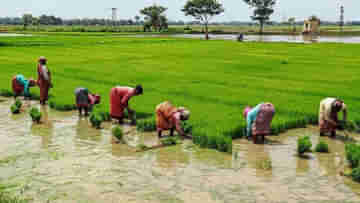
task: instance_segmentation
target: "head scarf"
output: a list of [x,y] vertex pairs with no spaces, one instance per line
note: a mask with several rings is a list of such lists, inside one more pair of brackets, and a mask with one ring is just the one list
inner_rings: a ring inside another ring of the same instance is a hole
[[36,81],[34,79],[30,78],[29,81],[29,87],[32,87],[36,85]]
[[245,107],[245,108],[243,112],[243,115],[246,120],[248,114],[251,110],[252,108],[249,106]]
[[92,95],[94,96],[95,100],[95,104],[99,104],[101,100],[101,96],[97,94]]
[[344,102],[341,100],[336,100],[334,104],[335,109],[336,111],[340,111],[342,109],[343,105]]
[[48,60],[43,56],[39,57],[39,61],[38,59],[39,63],[41,63],[46,62]]
[[190,114],[191,114],[189,110],[184,107],[179,107],[178,110],[180,113],[181,117],[185,120],[189,120],[190,116]]

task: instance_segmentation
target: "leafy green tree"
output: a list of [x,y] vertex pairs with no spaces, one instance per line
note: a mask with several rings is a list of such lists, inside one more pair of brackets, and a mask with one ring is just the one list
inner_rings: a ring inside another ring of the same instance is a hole
[[31,25],[33,21],[33,16],[30,14],[24,14],[22,18],[24,27],[24,29],[27,29],[27,26]]
[[209,38],[208,31],[208,25],[211,18],[224,12],[224,9],[221,3],[220,3],[216,0],[188,0],[183,9],[182,10],[185,14],[187,16],[191,16],[195,18],[196,20],[200,20],[204,25],[205,26],[206,40],[210,39]]
[[259,21],[260,27],[260,33],[262,34],[264,30],[264,24],[269,20],[271,15],[274,13],[274,9],[273,9],[276,3],[276,0],[242,0],[246,3],[252,8],[254,8],[254,11],[252,16],[250,17],[254,20]]
[[167,19],[164,13],[167,9],[167,8],[153,4],[155,5],[149,6],[151,7],[146,7],[139,12],[146,17],[153,28],[155,30],[160,32],[163,27],[160,25],[167,23]]
[[136,15],[134,18],[136,22],[137,26],[138,25],[141,18],[140,16]]

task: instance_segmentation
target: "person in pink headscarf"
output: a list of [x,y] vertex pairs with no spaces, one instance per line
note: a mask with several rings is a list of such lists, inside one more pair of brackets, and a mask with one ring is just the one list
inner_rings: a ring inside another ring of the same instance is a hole
[[248,138],[253,137],[253,140],[255,144],[257,140],[257,136],[261,136],[263,137],[271,133],[271,123],[273,119],[275,113],[275,109],[273,105],[270,103],[262,103],[255,106],[257,107],[252,108],[248,105],[244,110],[243,115],[247,122],[246,135]]

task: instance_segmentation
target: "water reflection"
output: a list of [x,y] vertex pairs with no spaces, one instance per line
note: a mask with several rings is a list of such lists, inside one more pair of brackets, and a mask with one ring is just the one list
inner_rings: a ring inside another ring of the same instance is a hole
[[[248,41],[269,42],[282,42],[303,43],[324,42],[347,43],[360,43],[360,36],[328,36],[306,35],[245,35],[244,41]],[[237,40],[237,35],[227,34],[220,35],[222,34],[218,35],[210,35],[210,39],[233,40]],[[204,35],[194,34],[176,34],[178,35],[173,35],[174,37],[187,38],[192,38],[199,39],[204,37]]]
[[53,144],[52,140],[54,135],[54,124],[52,120],[50,119],[49,118],[49,110],[47,106],[42,106],[41,105],[40,110],[42,114],[41,122],[40,124],[32,123],[31,128],[31,133],[33,136],[37,136],[41,137],[41,145],[43,149],[48,149],[51,144]]

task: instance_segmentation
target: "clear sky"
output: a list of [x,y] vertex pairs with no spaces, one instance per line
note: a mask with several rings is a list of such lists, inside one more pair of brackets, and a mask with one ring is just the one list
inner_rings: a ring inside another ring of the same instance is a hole
[[[36,16],[43,14],[59,16],[66,19],[73,18],[110,18],[111,12],[108,8],[114,7],[118,8],[118,18],[125,19],[133,18],[134,16],[139,14],[139,10],[144,7],[156,3],[164,6],[168,8],[167,15],[170,20],[183,20],[187,21],[192,19],[189,17],[185,17],[180,10],[187,0],[1,0],[0,13],[0,17],[9,16],[13,17],[18,16],[22,16],[23,13],[30,13]],[[323,20],[328,20],[335,21],[339,19],[339,8],[341,4],[345,6],[345,20],[360,20],[360,0],[278,0],[276,7],[276,11],[271,18],[278,21],[294,17],[298,20],[302,20],[313,14],[318,16]],[[225,8],[225,13],[215,18],[214,21],[229,21],[233,20],[246,21],[250,20],[249,16],[252,12],[247,5],[241,0],[220,0],[223,4]]]

